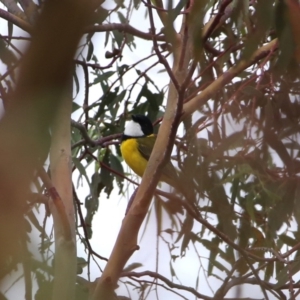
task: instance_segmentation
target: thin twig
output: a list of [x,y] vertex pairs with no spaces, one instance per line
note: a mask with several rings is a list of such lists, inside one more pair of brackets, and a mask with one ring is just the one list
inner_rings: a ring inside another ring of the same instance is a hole
[[[215,298],[200,293],[193,288],[178,284],[175,283],[170,280],[162,275],[158,273],[150,271],[144,271],[142,272],[123,272],[121,273],[121,277],[139,277],[148,276],[154,278],[159,279],[168,285],[169,287],[187,291],[191,293],[195,296],[200,299],[209,300],[214,300]],[[250,298],[248,297],[246,298],[221,298],[224,300],[259,300],[255,298]]]
[[76,205],[77,205],[77,209],[79,216],[80,222],[83,229],[84,234],[85,242],[90,253],[100,259],[106,261],[108,261],[108,259],[100,255],[94,251],[89,241],[88,237],[88,233],[86,227],[86,226],[81,208],[81,203],[79,199],[75,190],[74,185],[73,186],[73,193]]
[[[158,57],[160,62],[163,64],[169,76],[177,91],[179,92],[180,88],[179,84],[176,78],[175,77],[173,72],[164,56],[161,53],[159,49],[155,32],[156,30],[154,23],[153,13],[152,12],[152,8],[150,7],[148,7],[149,16],[150,24],[150,28],[153,38],[153,42],[154,50]],[[151,4],[150,0],[147,0],[148,5],[151,6]]]
[[89,103],[89,74],[87,66],[83,65],[82,66],[84,74],[85,90],[84,100],[83,104],[83,108],[85,115],[85,129],[88,130],[89,111],[88,109]]
[[[154,38],[153,34],[143,32],[135,28],[128,24],[124,24],[113,23],[109,24],[95,25],[90,26],[85,29],[85,33],[104,32],[110,31],[117,30],[121,32],[125,32],[146,40],[153,40]],[[157,41],[165,41],[165,37],[161,35],[160,35],[155,36],[155,37]]]

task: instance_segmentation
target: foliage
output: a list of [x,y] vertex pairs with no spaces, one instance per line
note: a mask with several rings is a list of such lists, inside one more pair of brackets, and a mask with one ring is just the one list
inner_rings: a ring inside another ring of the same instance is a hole
[[[180,170],[185,184],[191,193],[187,199],[175,191],[156,193],[145,226],[151,226],[152,216],[156,219],[157,243],[163,249],[168,249],[168,259],[156,252],[158,265],[146,270],[141,261],[126,268],[121,275],[119,286],[127,288],[132,299],[152,299],[157,289],[157,298],[168,297],[190,299],[225,299],[233,295],[239,300],[247,295],[242,291],[249,284],[259,287],[250,299],[296,299],[299,294],[299,238],[298,225],[300,221],[299,179],[300,163],[299,131],[300,111],[299,86],[299,29],[300,7],[298,1],[249,1],[245,0],[203,1],[135,1],[116,1],[111,5],[98,6],[81,41],[74,61],[73,86],[72,143],[73,193],[77,219],[76,230],[79,243],[84,245],[87,255],[83,268],[95,259],[103,266],[107,259],[92,249],[90,241],[95,231],[94,218],[104,199],[119,194],[125,197],[128,181],[132,178],[125,170],[119,150],[120,137],[126,120],[131,114],[146,114],[157,126],[164,115],[168,93],[173,85],[164,86],[164,80],[173,81],[177,71],[172,66],[176,60],[176,46],[180,48],[179,64],[184,76],[177,91],[183,108],[182,123],[172,153],[172,161]],[[52,264],[53,238],[43,226],[39,209],[44,187],[37,179],[35,186],[39,196],[31,199],[30,210],[26,212],[28,232],[32,226],[40,232],[40,251],[44,263],[32,259],[31,271],[38,286],[35,299],[46,299],[51,293],[53,270]],[[0,38],[0,58],[2,63],[0,91],[4,107],[9,106],[9,96],[17,81],[16,71],[23,56],[22,47],[18,42],[17,27],[25,29],[22,22],[29,22],[26,16],[21,23],[9,6],[10,1],[3,1],[9,12],[0,10],[0,16],[7,20],[8,34]],[[178,261],[192,258],[196,276],[193,281],[180,283],[182,269],[178,268]],[[7,266],[1,268],[1,278],[12,272],[20,260],[7,257]],[[78,277],[77,289],[87,298],[89,283]],[[88,188],[85,196],[77,194],[82,181]],[[160,273],[160,260],[168,261],[169,269]],[[22,38],[29,44],[31,38],[22,33]],[[136,29],[135,18],[144,25]],[[150,12],[156,12],[153,26]],[[146,229],[141,243],[148,239]],[[135,271],[136,267],[144,268],[140,273]],[[23,1],[19,1],[25,12]]]

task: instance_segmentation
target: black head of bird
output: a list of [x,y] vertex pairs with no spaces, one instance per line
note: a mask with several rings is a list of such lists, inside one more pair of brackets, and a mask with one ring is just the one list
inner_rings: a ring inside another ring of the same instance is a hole
[[143,115],[142,115],[136,114],[138,115],[133,115],[131,116],[132,120],[127,122],[125,128],[122,140],[130,138],[138,138],[147,136],[153,134],[153,127],[152,123],[149,118]]

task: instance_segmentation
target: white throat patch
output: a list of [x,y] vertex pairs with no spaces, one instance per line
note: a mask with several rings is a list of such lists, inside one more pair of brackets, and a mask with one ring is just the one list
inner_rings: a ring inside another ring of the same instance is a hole
[[126,123],[124,133],[127,136],[137,137],[144,136],[144,134],[139,123],[135,122],[132,120],[127,122]]

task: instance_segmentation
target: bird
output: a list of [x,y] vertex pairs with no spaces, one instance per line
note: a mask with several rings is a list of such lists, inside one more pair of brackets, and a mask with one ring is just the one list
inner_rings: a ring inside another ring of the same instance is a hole
[[[144,115],[137,114],[131,116],[131,120],[126,123],[124,131],[122,136],[120,149],[122,156],[126,163],[138,176],[142,177],[147,166],[147,164],[154,146],[156,139],[152,123],[149,118]],[[178,172],[170,161],[164,166],[160,180],[160,181],[165,182],[170,185],[176,189],[180,185],[179,180]]]
[[[149,118],[144,115],[137,114],[131,116],[131,120],[127,122],[122,136],[120,149],[123,158],[127,164],[138,176],[142,177],[145,170],[156,140],[152,123]],[[164,166],[159,182],[164,182],[173,187],[175,192],[180,194],[187,200],[182,202],[181,198],[171,194],[168,195],[169,200],[165,202],[165,206],[169,211],[171,213],[183,213],[182,209],[183,205],[191,212],[198,214],[198,209],[195,203],[195,199],[193,182],[190,180],[190,176],[187,176],[181,169],[180,173],[173,165],[170,160]],[[133,198],[132,197],[125,214],[129,211]],[[189,225],[191,229],[193,225],[192,221]],[[185,233],[183,229],[182,234]],[[191,220],[188,217],[187,220]]]

